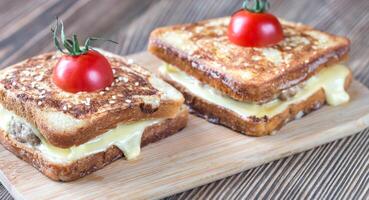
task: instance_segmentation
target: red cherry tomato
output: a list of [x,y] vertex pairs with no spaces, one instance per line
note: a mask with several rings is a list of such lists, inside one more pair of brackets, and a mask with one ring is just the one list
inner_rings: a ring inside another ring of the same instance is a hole
[[228,29],[228,37],[231,42],[238,45],[248,47],[262,47],[269,46],[275,44],[279,42],[283,39],[283,34],[282,27],[279,21],[276,17],[271,14],[263,12],[264,13],[256,13],[243,9],[234,14],[231,19]]
[[87,53],[80,55],[76,56],[68,55],[64,55],[61,57],[53,71],[53,82],[59,87],[64,90],[68,92],[75,93],[84,91],[89,92],[100,90],[111,85],[114,79],[112,70],[111,66],[109,62],[103,55],[98,52],[90,49]]

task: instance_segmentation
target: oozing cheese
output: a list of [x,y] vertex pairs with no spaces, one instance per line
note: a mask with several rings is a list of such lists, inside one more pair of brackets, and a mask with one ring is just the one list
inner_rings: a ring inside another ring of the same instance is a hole
[[202,83],[193,77],[188,75],[184,72],[173,66],[169,65],[165,65],[160,68],[160,71],[168,76],[173,80],[180,84],[193,94],[209,102],[230,110],[245,118],[251,116],[261,117],[265,116],[272,117],[284,111],[289,105],[301,102],[305,100],[319,90],[323,88],[326,96],[327,102],[329,105],[336,106],[345,103],[349,101],[349,96],[344,87],[346,79],[350,72],[349,69],[342,65],[336,65],[328,67],[322,70],[317,74],[306,81],[304,88],[299,91],[295,96],[286,101],[282,101],[278,99],[272,101],[261,105],[257,104],[243,102],[235,100],[222,94],[214,88],[206,84]]
[[0,105],[0,128],[8,133],[10,120],[13,118],[31,127],[36,135],[41,139],[41,144],[35,147],[45,156],[50,160],[61,163],[71,162],[90,155],[107,150],[111,146],[115,146],[122,150],[125,156],[128,160],[136,158],[140,153],[141,137],[146,127],[153,125],[162,121],[162,119],[140,121],[128,124],[122,124],[115,128],[81,145],[65,149],[56,147],[48,143],[42,136],[37,129],[20,117]]

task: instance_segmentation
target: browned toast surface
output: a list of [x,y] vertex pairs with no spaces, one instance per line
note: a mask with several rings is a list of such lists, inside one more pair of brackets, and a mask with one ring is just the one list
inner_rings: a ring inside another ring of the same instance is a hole
[[149,49],[152,53],[168,63],[174,65],[203,82],[208,84],[236,100],[262,103],[272,100],[284,90],[306,80],[324,66],[342,61],[348,54],[350,42],[347,38],[334,35],[316,30],[308,26],[289,22],[281,21],[285,37],[283,41],[273,46],[262,48],[254,48],[240,47],[229,42],[226,32],[230,17],[202,21],[192,24],[179,25],[155,29],[150,36]]
[[0,71],[0,103],[7,109],[26,119],[29,123],[33,124],[50,143],[56,146],[64,148],[82,144],[114,127],[119,123],[155,118],[164,118],[171,117],[177,113],[184,101],[182,95],[171,86],[136,64],[130,63],[123,58],[109,54],[107,57],[113,68],[115,79],[114,83],[109,87],[101,91],[88,93],[82,92],[74,94],[65,92],[56,86],[51,79],[52,70],[61,55],[57,53],[47,53],[30,59]]
[[[3,146],[20,158],[29,163],[45,175],[54,180],[59,181],[72,181],[87,175],[102,168],[116,160],[124,156],[121,150],[117,147],[113,146],[106,150],[106,151],[94,154],[71,163],[65,164],[54,163],[46,158],[42,153],[24,144],[18,142],[14,139],[8,136],[0,129],[0,141]],[[145,129],[141,141],[141,147],[157,141],[174,134],[185,127],[188,119],[188,109],[182,109],[174,118],[168,119],[158,124],[155,124]]]
[[[323,88],[319,90],[306,99],[300,102],[292,104],[289,106],[282,112],[272,117],[258,117],[252,116],[245,118],[226,108],[215,104],[195,95],[190,91],[179,83],[164,74],[161,74],[164,79],[175,87],[184,94],[186,104],[190,107],[190,111],[194,114],[203,118],[213,123],[223,125],[241,133],[251,136],[263,136],[273,134],[281,128],[288,122],[301,117],[313,111],[318,109],[326,103],[326,96]],[[352,81],[352,73],[350,72],[345,81],[345,89],[348,89]]]

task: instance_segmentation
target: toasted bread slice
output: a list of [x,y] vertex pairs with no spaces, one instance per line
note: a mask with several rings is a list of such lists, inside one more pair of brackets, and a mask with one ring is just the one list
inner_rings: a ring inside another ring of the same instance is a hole
[[73,94],[65,92],[56,86],[52,81],[51,76],[53,68],[61,55],[53,52],[31,58],[0,71],[0,104],[9,110],[14,112],[19,116],[26,119],[28,122],[36,127],[47,141],[56,147],[65,148],[82,144],[112,128],[116,127],[118,123],[122,123],[148,119],[173,117],[180,109],[184,100],[182,95],[174,88],[138,65],[129,62],[121,57],[105,53],[112,66],[115,78],[114,84],[102,91],[89,93],[83,92]]
[[[105,151],[94,154],[69,163],[56,163],[48,159],[43,153],[32,147],[26,144],[19,142],[12,137],[4,132],[4,130],[0,129],[0,141],[3,146],[20,158],[29,163],[41,172],[50,178],[57,181],[71,181],[87,175],[95,171],[100,169],[125,155],[123,153],[118,147],[112,146]],[[185,127],[188,119],[188,109],[182,106],[182,109],[172,118],[167,119],[157,124],[147,127],[144,131],[141,141],[141,146],[144,146],[150,143],[156,142],[177,132]]]
[[[207,120],[212,123],[223,125],[241,133],[251,136],[261,136],[273,134],[280,129],[283,125],[292,120],[297,119],[313,111],[318,109],[328,101],[328,103],[332,104],[332,94],[341,104],[343,101],[348,102],[347,96],[345,100],[335,94],[338,90],[331,91],[331,93],[327,92],[324,87],[314,85],[319,81],[311,82],[307,81],[299,92],[304,92],[303,90],[307,88],[314,88],[314,89],[304,94],[297,93],[293,98],[297,98],[299,100],[290,100],[290,104],[286,101],[281,103],[275,102],[282,100],[277,100],[273,103],[272,101],[270,106],[266,106],[267,109],[261,109],[264,105],[252,104],[245,105],[245,102],[237,102],[239,109],[231,108],[220,104],[236,101],[234,100],[221,101],[223,100],[213,96],[213,102],[211,102],[205,98],[201,97],[195,90],[183,85],[178,77],[173,77],[161,69],[161,77],[175,87],[184,94],[186,104],[190,106],[190,111],[194,114]],[[347,69],[340,79],[336,79],[336,83],[342,81],[343,86],[342,90],[347,90],[351,84],[352,78],[352,74],[351,70]],[[215,90],[206,85],[204,86],[193,78],[190,79],[195,81],[194,84],[204,88],[211,93],[217,93],[223,96]],[[259,112],[259,116],[251,115],[244,115],[244,111],[252,113],[254,110],[258,111],[265,110],[270,113],[270,116],[266,115],[265,112]],[[345,91],[341,91],[343,96],[348,95]],[[285,104],[280,109],[276,107],[281,104]],[[341,73],[336,68],[331,71]],[[323,79],[328,78],[325,75],[320,77]],[[205,90],[201,95],[206,94]],[[228,97],[219,97],[222,98],[230,98]],[[335,87],[334,83],[331,87]]]
[[155,55],[170,64],[174,65],[203,82],[215,88],[228,96],[240,101],[263,103],[273,100],[280,95],[282,91],[306,80],[324,67],[344,60],[347,56],[349,49],[350,41],[346,38],[319,31],[305,25],[288,22],[281,20],[285,37],[283,41],[274,46],[262,48],[252,48],[242,47],[232,44],[227,38],[227,27],[231,18],[227,17],[203,21],[192,24],[178,25],[156,29],[152,32],[149,43],[149,50]]

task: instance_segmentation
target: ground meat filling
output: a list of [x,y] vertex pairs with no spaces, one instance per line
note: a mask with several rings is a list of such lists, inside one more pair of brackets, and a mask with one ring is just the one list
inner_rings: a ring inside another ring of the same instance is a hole
[[294,97],[305,85],[305,83],[300,83],[300,84],[284,90],[282,92],[278,97],[278,99],[282,101],[286,101]]
[[278,98],[283,101],[286,101],[290,99],[296,95],[298,91],[298,88],[294,87],[287,89],[283,91],[282,92]]
[[9,124],[9,134],[11,134],[18,142],[30,144],[30,145],[35,146],[39,145],[41,142],[40,140],[33,131],[32,128],[25,124],[13,118],[12,119]]

